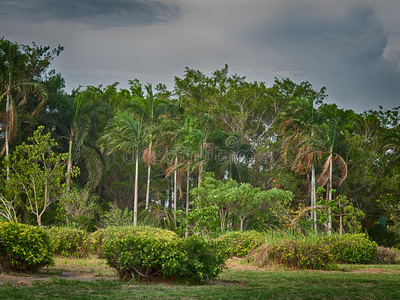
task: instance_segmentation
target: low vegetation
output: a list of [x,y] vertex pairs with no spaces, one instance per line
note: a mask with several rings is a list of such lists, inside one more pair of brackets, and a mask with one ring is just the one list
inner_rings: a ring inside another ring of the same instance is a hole
[[27,271],[32,272],[36,271],[40,268],[54,264],[54,255],[50,238],[48,234],[44,229],[29,225],[22,224],[14,222],[0,222],[0,270],[9,271]]
[[208,280],[216,278],[225,267],[225,256],[220,253],[215,242],[211,241],[206,241],[200,237],[194,236],[186,239],[178,237],[174,232],[150,227],[139,227],[111,227],[105,231],[105,236],[102,257],[106,259],[108,264],[116,270],[121,280],[126,281],[133,279],[137,280],[161,277],[168,279],[198,282],[203,279]]

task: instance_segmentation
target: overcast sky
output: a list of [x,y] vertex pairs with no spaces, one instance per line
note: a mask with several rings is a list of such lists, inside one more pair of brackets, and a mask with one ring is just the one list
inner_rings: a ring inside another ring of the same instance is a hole
[[181,0],[0,0],[0,35],[11,41],[28,44],[34,41],[38,44],[56,47],[59,43],[66,48],[51,66],[65,78],[67,91],[82,85],[106,85],[119,81],[121,87],[126,87],[128,80],[137,78],[143,83],[164,83],[173,90],[174,76],[183,77],[184,67],[197,69],[208,75],[228,63],[230,72],[246,77],[248,81],[265,81],[269,87],[275,78],[289,78],[298,83],[308,80],[316,90],[325,85],[329,96],[327,101],[358,112],[383,106],[386,110],[400,105],[400,0]]

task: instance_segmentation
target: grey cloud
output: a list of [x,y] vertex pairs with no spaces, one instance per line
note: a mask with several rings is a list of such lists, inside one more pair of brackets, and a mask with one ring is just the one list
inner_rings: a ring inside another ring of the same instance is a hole
[[115,27],[138,25],[146,25],[156,23],[162,23],[177,19],[181,13],[181,8],[176,2],[156,0],[67,0],[0,0],[0,17],[10,19],[14,18],[36,22],[57,20],[62,21],[77,21],[96,28]]
[[310,80],[314,84],[327,86],[328,92],[338,104],[360,110],[364,107],[376,107],[380,104],[389,109],[399,103],[400,87],[400,73],[395,63],[385,60],[383,56],[387,43],[387,36],[381,21],[371,7],[364,5],[350,5],[336,9],[328,5],[314,3],[313,7],[301,5],[294,6],[289,11],[283,10],[274,17],[269,19],[260,27],[254,28],[250,36],[260,51],[265,51],[277,68],[283,68],[301,70],[306,80]]

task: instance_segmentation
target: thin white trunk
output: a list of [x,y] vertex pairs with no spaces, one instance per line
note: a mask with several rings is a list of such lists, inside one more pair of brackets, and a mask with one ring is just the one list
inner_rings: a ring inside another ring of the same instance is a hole
[[151,165],[148,166],[147,182],[146,199],[146,209],[148,209],[149,205],[149,198],[150,190],[151,174]]
[[[187,175],[186,198],[186,216],[190,215],[189,214],[189,197],[190,181],[190,175],[189,171],[187,171]],[[186,239],[188,236],[188,228],[186,225],[186,230],[185,235]]]
[[148,209],[149,205],[150,186],[151,178],[151,173],[152,155],[152,141],[150,141],[149,148],[149,161],[147,179],[146,199],[146,209]]
[[176,155],[175,159],[175,163],[174,178],[174,182],[173,199],[174,213],[174,217],[175,227],[176,225],[176,215],[177,197],[177,169],[176,169],[178,161],[178,157]]
[[[332,157],[332,153],[329,158],[330,159],[329,166],[329,172],[328,189],[328,201],[329,203],[332,199],[332,192],[331,194],[332,188],[332,166],[333,162]],[[330,206],[328,209],[328,221],[327,232],[329,236],[332,232],[332,210]]]
[[[316,204],[316,188],[315,171],[315,167],[314,163],[312,163],[311,170],[311,206],[315,206]],[[311,215],[312,213],[313,228],[316,233],[317,233],[317,216],[316,211],[317,210],[313,209]]]
[[342,210],[342,206],[340,202],[340,197],[339,200],[339,224],[340,222],[339,227],[339,232],[341,236],[343,233],[343,219]]
[[139,152],[137,149],[136,153],[135,172],[135,185],[134,204],[134,216],[133,225],[136,226],[137,226],[138,207],[138,174],[139,156]]
[[71,191],[70,190],[71,173],[72,167],[72,157],[73,139],[73,135],[72,133],[69,139],[69,150],[68,155],[67,172],[67,176],[66,180],[67,186],[67,192]]
[[8,86],[7,92],[6,107],[7,119],[5,129],[5,144],[6,150],[5,148],[6,154],[6,158],[7,164],[6,168],[7,178],[7,184],[9,181],[10,168],[9,165],[9,125],[10,119],[9,121],[10,116],[9,111],[10,113],[11,92],[9,87]]

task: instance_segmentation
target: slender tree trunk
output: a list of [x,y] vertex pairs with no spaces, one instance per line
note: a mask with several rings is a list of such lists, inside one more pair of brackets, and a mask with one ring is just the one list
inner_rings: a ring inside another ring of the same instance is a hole
[[[332,171],[333,173],[332,166],[333,163],[332,158],[332,153],[329,158],[330,159],[329,166],[329,173],[328,186],[327,191],[328,189],[328,201],[329,203],[332,199]],[[329,236],[332,232],[332,210],[330,206],[328,209],[328,221],[327,232]]]
[[152,148],[152,144],[150,141],[149,152],[149,157],[150,161],[148,167],[147,182],[146,199],[146,209],[148,209],[149,205],[149,198],[150,190],[151,172],[151,168]]
[[9,127],[10,119],[9,121],[10,115],[10,111],[11,93],[10,89],[8,86],[7,92],[6,109],[7,119],[5,129],[5,147],[7,166],[6,165],[7,180],[7,184],[9,181],[10,170],[9,163]]
[[173,200],[174,217],[175,227],[176,225],[176,215],[177,197],[177,169],[176,169],[178,161],[178,157],[176,155],[175,158],[175,162],[174,179],[174,183]]
[[240,218],[240,231],[243,232],[244,228],[244,218]]
[[[311,170],[311,206],[315,206],[316,204],[316,189],[315,170],[315,165],[316,164],[312,163]],[[317,216],[316,211],[317,210],[313,209],[311,215],[312,213],[313,228],[315,232],[316,234],[317,232]]]
[[[201,161],[199,165],[199,172],[198,183],[198,187],[200,188],[202,184],[203,165],[203,161]],[[202,139],[202,144],[200,150],[200,159],[204,158],[203,157],[203,145],[204,141]]]
[[69,148],[68,155],[67,172],[67,176],[66,180],[67,186],[67,192],[71,191],[70,190],[71,173],[72,167],[72,157],[73,139],[73,133],[71,133],[69,140]]
[[[190,183],[190,175],[189,171],[187,171],[187,175],[186,190],[186,217],[188,217],[189,213],[189,201],[190,193],[189,195]],[[186,229],[185,236],[187,239],[188,235],[188,228],[186,224]]]
[[339,200],[339,224],[340,222],[339,227],[339,232],[341,236],[343,233],[343,219],[342,210],[342,206],[340,202],[340,197]]
[[136,226],[137,226],[138,207],[138,175],[139,157],[139,152],[140,151],[136,150],[136,154],[135,171],[135,185],[134,204],[134,216],[133,225]]

